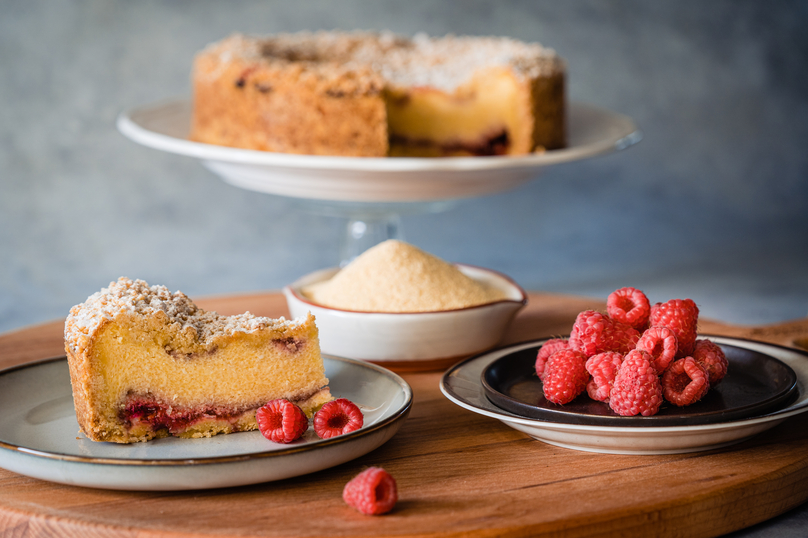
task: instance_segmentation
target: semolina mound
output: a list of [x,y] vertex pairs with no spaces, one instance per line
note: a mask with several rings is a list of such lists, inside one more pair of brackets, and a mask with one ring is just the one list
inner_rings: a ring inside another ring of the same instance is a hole
[[498,301],[507,298],[503,291],[473,279],[463,273],[455,266],[414,246],[398,240],[388,240],[371,248],[351,262],[329,280],[313,284],[302,289],[303,296],[318,304],[343,310],[393,313],[442,311],[465,308]]

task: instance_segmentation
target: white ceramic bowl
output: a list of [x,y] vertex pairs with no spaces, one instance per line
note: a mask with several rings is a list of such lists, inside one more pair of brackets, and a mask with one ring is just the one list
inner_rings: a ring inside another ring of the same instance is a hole
[[292,317],[298,317],[310,312],[316,317],[322,351],[327,354],[382,363],[417,363],[423,361],[447,361],[461,358],[489,349],[498,343],[515,315],[527,302],[527,296],[523,289],[507,277],[494,271],[466,265],[457,264],[458,269],[473,279],[496,287],[506,292],[506,299],[483,305],[446,311],[410,313],[384,313],[349,311],[319,305],[304,297],[300,290],[308,285],[331,278],[340,269],[336,268],[323,269],[305,276],[283,289]]

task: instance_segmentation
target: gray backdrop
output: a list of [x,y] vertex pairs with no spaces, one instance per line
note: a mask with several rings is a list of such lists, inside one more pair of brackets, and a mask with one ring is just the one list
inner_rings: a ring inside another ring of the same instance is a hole
[[277,2],[273,1],[76,2],[4,0],[0,20],[0,291],[0,332],[65,316],[70,307],[123,274],[196,296],[278,288],[309,271],[336,264],[343,221],[307,211],[283,198],[249,192],[225,184],[194,160],[142,147],[120,135],[113,124],[120,111],[172,96],[188,96],[191,58],[198,49],[235,31],[258,34],[309,29],[388,29],[403,33],[507,35],[552,46],[569,61],[569,98],[628,114],[643,128],[645,140],[627,151],[548,169],[539,179],[510,192],[463,202],[446,212],[404,216],[405,239],[447,260],[486,266],[508,273],[526,288],[604,297],[617,286],[641,286],[653,301],[688,296],[696,300],[705,316],[741,323],[771,323],[808,315],[808,77],[806,73],[808,8],[806,2],[694,1],[422,1]]
[[[403,33],[507,35],[552,46],[569,61],[570,98],[631,115],[645,133],[645,140],[627,151],[549,169],[537,180],[512,192],[468,201],[442,213],[405,216],[405,239],[448,260],[486,266],[508,273],[526,288],[603,297],[624,284],[643,288],[654,301],[689,296],[696,300],[705,316],[740,323],[771,323],[808,315],[808,42],[806,2],[665,0],[479,1],[190,1],[154,2],[2,0],[0,12],[0,332],[65,316],[71,307],[121,275],[166,285],[194,296],[276,289],[310,271],[333,265],[338,258],[343,221],[306,211],[282,198],[248,192],[226,185],[193,160],[138,146],[115,131],[115,117],[123,110],[173,96],[188,96],[191,58],[198,49],[235,31],[258,34],[309,29],[388,29]],[[808,512],[804,509],[745,532],[743,536],[802,536]]]

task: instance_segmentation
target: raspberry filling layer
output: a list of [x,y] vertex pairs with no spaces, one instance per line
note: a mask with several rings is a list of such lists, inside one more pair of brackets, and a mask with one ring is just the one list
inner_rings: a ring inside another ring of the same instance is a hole
[[485,137],[476,142],[465,142],[460,140],[449,142],[440,143],[430,140],[409,138],[398,134],[391,134],[390,139],[390,146],[394,145],[425,148],[434,147],[445,153],[466,152],[474,156],[485,156],[506,155],[510,145],[510,141],[507,130],[503,130]]
[[209,421],[225,421],[230,423],[234,431],[239,431],[238,421],[247,411],[260,407],[259,404],[253,407],[237,409],[211,405],[194,408],[186,408],[174,407],[149,396],[137,395],[130,395],[127,399],[124,407],[119,414],[120,420],[130,429],[136,425],[148,425],[153,431],[166,430],[172,434],[180,433],[199,423]]

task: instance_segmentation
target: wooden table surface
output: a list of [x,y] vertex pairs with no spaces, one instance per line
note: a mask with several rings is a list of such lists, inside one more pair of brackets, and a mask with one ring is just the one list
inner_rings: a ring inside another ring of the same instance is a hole
[[[186,492],[134,492],[99,490],[49,483],[0,469],[0,536],[136,537],[247,536],[602,536],[716,536],[772,518],[808,500],[808,414],[799,415],[741,444],[708,452],[658,456],[603,455],[558,448],[533,439],[490,418],[477,415],[450,403],[439,391],[440,371],[401,373],[415,392],[411,414],[394,439],[364,457],[312,475],[246,487]],[[528,307],[517,316],[503,343],[509,343],[568,333],[577,312],[587,308],[603,308],[601,301],[532,292]],[[385,467],[398,481],[400,500],[392,513],[378,517],[360,515],[341,501],[341,490],[348,480],[370,464]],[[61,320],[0,335],[0,368],[63,354]],[[701,321],[700,332],[757,339],[794,347],[806,346],[808,335],[807,319],[768,327],[747,328]],[[199,305],[229,315],[248,310],[258,315],[289,316],[284,300],[278,292],[197,300]]]

